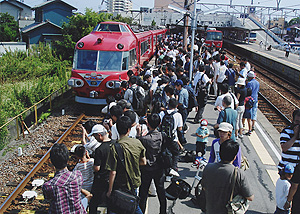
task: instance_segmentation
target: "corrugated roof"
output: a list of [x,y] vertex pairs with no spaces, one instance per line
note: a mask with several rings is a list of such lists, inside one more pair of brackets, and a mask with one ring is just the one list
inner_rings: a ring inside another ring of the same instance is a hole
[[0,1],[0,4],[5,2],[15,6],[19,8],[23,9],[23,7],[26,7],[32,9],[30,6],[23,3],[19,1],[13,0],[2,0],[4,1]]
[[72,8],[72,10],[76,10],[78,9],[73,6],[61,0],[49,0],[51,1],[47,1],[43,3],[33,7],[33,9],[41,8],[45,6],[56,2],[60,2],[66,5],[67,5],[67,6]]
[[30,25],[23,28],[22,31],[24,33],[26,33],[35,29],[44,25],[49,24],[50,24],[60,29],[62,29],[61,27],[49,21],[45,21],[47,22],[38,23],[34,23]]

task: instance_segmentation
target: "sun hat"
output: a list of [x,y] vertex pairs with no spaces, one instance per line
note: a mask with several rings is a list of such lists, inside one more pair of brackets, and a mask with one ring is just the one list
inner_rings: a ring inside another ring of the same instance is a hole
[[232,132],[233,128],[233,127],[230,123],[224,122],[223,122],[219,124],[218,132],[219,131],[230,132],[228,131]]
[[107,132],[106,128],[102,125],[100,124],[96,124],[98,125],[94,125],[91,132],[88,136],[89,137],[93,135],[93,134],[100,133],[107,133]]
[[254,78],[255,77],[255,73],[253,71],[249,71],[247,75],[249,77]]

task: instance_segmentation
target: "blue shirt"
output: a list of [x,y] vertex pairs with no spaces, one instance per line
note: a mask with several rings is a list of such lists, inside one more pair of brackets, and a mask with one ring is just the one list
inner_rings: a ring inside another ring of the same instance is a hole
[[[220,153],[220,139],[215,139],[212,143],[211,149],[210,152],[210,156],[208,162],[208,163],[219,162],[221,161],[219,153]],[[241,164],[241,147],[239,147],[238,154],[237,152],[236,158],[233,163],[233,165],[240,168]]]
[[178,101],[181,105],[182,104],[183,107],[186,108],[188,107],[188,101],[189,95],[187,89],[183,88],[179,91],[178,97]]
[[228,78],[228,82],[229,86],[234,86],[235,84],[235,71],[231,68],[230,68],[226,70],[225,74]]
[[[230,123],[233,127],[233,129],[231,137],[232,140],[236,141],[235,134],[236,125],[237,115],[237,111],[229,107],[226,108],[220,112],[217,120],[217,124],[221,124],[219,123],[225,122]],[[226,117],[224,121],[225,112],[224,112],[226,109]]]
[[256,79],[252,79],[247,85],[246,88],[250,88],[252,89],[252,93],[251,96],[254,100],[255,101],[257,102],[258,100],[258,94],[260,85],[258,81]]
[[[204,136],[210,133],[209,132],[209,131],[207,127],[205,126],[200,126],[196,131],[197,134],[200,135]],[[202,138],[201,138],[197,136],[197,140],[195,141],[202,142],[208,142],[208,137]]]

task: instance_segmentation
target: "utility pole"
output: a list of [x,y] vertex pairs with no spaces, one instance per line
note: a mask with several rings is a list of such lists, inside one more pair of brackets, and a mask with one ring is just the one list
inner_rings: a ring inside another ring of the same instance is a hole
[[[188,20],[189,18],[187,13],[185,14],[184,15],[184,28],[183,41],[183,45],[185,52],[187,49],[187,45],[188,29]],[[188,0],[185,0],[184,5],[184,7],[187,11],[188,7],[187,9],[188,4]]]

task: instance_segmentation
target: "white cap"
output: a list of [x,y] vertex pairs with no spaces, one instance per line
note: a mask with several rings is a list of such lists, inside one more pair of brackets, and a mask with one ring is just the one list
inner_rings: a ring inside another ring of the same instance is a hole
[[249,71],[247,75],[249,77],[255,78],[253,77],[255,77],[255,73],[253,71]]
[[228,131],[232,132],[233,128],[233,127],[230,123],[224,122],[223,122],[219,124],[218,132],[219,131],[230,132]]
[[238,78],[237,83],[236,81],[236,85],[244,85],[245,87],[245,79],[243,78]]
[[89,137],[96,133],[107,133],[107,131],[105,127],[103,125],[97,124],[98,125],[94,125],[91,132],[88,136]]

